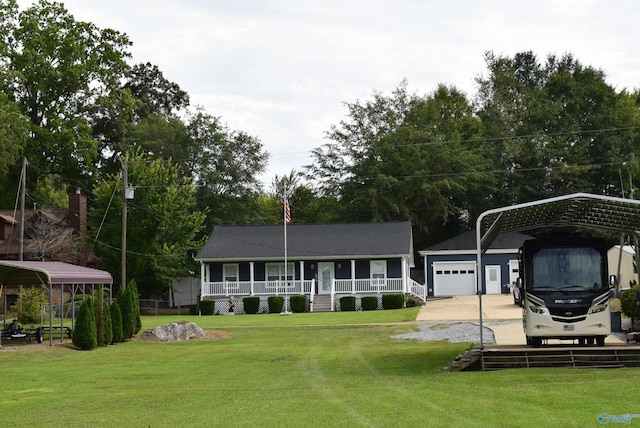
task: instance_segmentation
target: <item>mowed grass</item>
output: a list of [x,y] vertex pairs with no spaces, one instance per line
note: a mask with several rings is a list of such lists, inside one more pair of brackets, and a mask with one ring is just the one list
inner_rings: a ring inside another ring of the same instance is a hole
[[[190,320],[206,329],[226,332],[227,338],[166,343],[132,341],[91,351],[77,351],[65,346],[34,345],[17,349],[6,346],[0,353],[0,427],[51,426],[172,427],[183,426],[242,427],[249,426],[308,427],[481,427],[554,426],[573,427],[598,426],[598,414],[618,415],[640,413],[633,399],[638,393],[638,369],[543,369],[450,373],[440,370],[471,345],[391,339],[393,335],[414,331],[416,308],[391,311],[323,314],[143,317],[143,329],[173,321]],[[640,425],[636,418],[630,425]]]

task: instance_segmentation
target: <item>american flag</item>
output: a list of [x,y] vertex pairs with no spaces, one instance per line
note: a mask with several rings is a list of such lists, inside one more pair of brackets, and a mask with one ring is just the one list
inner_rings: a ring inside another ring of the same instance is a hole
[[291,216],[290,207],[288,200],[285,200],[285,220],[288,224],[291,220]]

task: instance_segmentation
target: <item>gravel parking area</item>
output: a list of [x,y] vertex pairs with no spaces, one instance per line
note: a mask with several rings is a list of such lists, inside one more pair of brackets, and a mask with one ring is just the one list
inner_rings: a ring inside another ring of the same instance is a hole
[[[399,335],[391,336],[395,339],[408,339],[426,341],[439,341],[446,340],[451,343],[468,342],[480,342],[480,329],[479,324],[466,322],[454,322],[441,321],[437,322],[431,322],[418,325],[418,331]],[[494,332],[483,323],[483,341],[486,343],[495,343]]]

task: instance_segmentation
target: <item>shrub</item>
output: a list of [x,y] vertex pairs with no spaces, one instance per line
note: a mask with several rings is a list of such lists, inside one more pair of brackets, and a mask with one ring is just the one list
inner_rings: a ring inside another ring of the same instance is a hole
[[282,312],[283,307],[284,303],[284,297],[280,296],[272,296],[268,297],[268,305],[269,313],[278,313]]
[[214,314],[215,306],[215,301],[211,300],[204,300],[200,302],[201,315],[212,315]]
[[42,315],[42,305],[46,303],[46,298],[44,290],[39,287],[25,287],[20,292],[15,306],[17,318],[20,323],[25,324],[39,323]]
[[125,339],[133,337],[135,326],[136,320],[134,312],[134,304],[131,298],[131,293],[121,287],[118,292],[117,301],[121,312],[122,320],[122,326],[123,338]]
[[638,318],[639,314],[637,295],[640,290],[640,286],[636,285],[626,290],[622,293],[620,298],[622,314],[634,320]]
[[128,285],[127,290],[129,291],[133,306],[134,312],[134,324],[133,334],[137,334],[141,329],[142,325],[141,321],[140,312],[139,295],[136,280],[131,280]]
[[354,296],[344,296],[344,297],[339,298],[341,311],[355,311],[356,305],[356,297]]
[[378,297],[376,296],[363,296],[361,300],[362,310],[376,310],[378,306]]
[[110,310],[112,326],[112,331],[113,335],[111,344],[119,343],[124,341],[122,318],[121,310],[118,303],[115,299],[110,306]]
[[398,309],[402,308],[404,303],[405,297],[403,294],[382,294],[382,303],[383,309]]
[[303,295],[293,295],[290,297],[290,301],[291,311],[294,313],[302,313],[306,311],[307,296]]
[[80,307],[78,312],[72,336],[72,343],[78,348],[84,350],[89,350],[94,349],[97,345],[97,334],[93,303],[91,298],[87,298]]
[[113,331],[112,320],[110,312],[110,307],[108,303],[105,303],[103,307],[104,332],[104,345],[110,345],[113,341]]
[[189,314],[192,315],[198,315],[199,304],[195,305],[193,305],[189,306]]
[[249,296],[251,297],[247,297],[243,298],[244,312],[247,314],[257,314],[259,309],[260,303],[260,297],[256,296]]

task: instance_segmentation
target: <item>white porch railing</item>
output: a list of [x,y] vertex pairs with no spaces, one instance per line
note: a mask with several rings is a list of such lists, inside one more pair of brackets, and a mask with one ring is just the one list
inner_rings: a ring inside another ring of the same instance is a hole
[[403,282],[401,278],[384,278],[380,279],[334,279],[334,286],[335,294],[349,293],[353,294],[360,293],[403,292]]
[[420,298],[424,302],[426,302],[427,294],[427,290],[426,285],[420,284],[412,279],[410,277],[409,282],[409,292],[414,295]]
[[288,281],[234,281],[212,282],[204,282],[201,287],[201,298],[207,297],[218,296],[259,295],[309,294],[311,294],[315,287],[315,280],[309,280],[301,281],[299,280],[292,280]]

